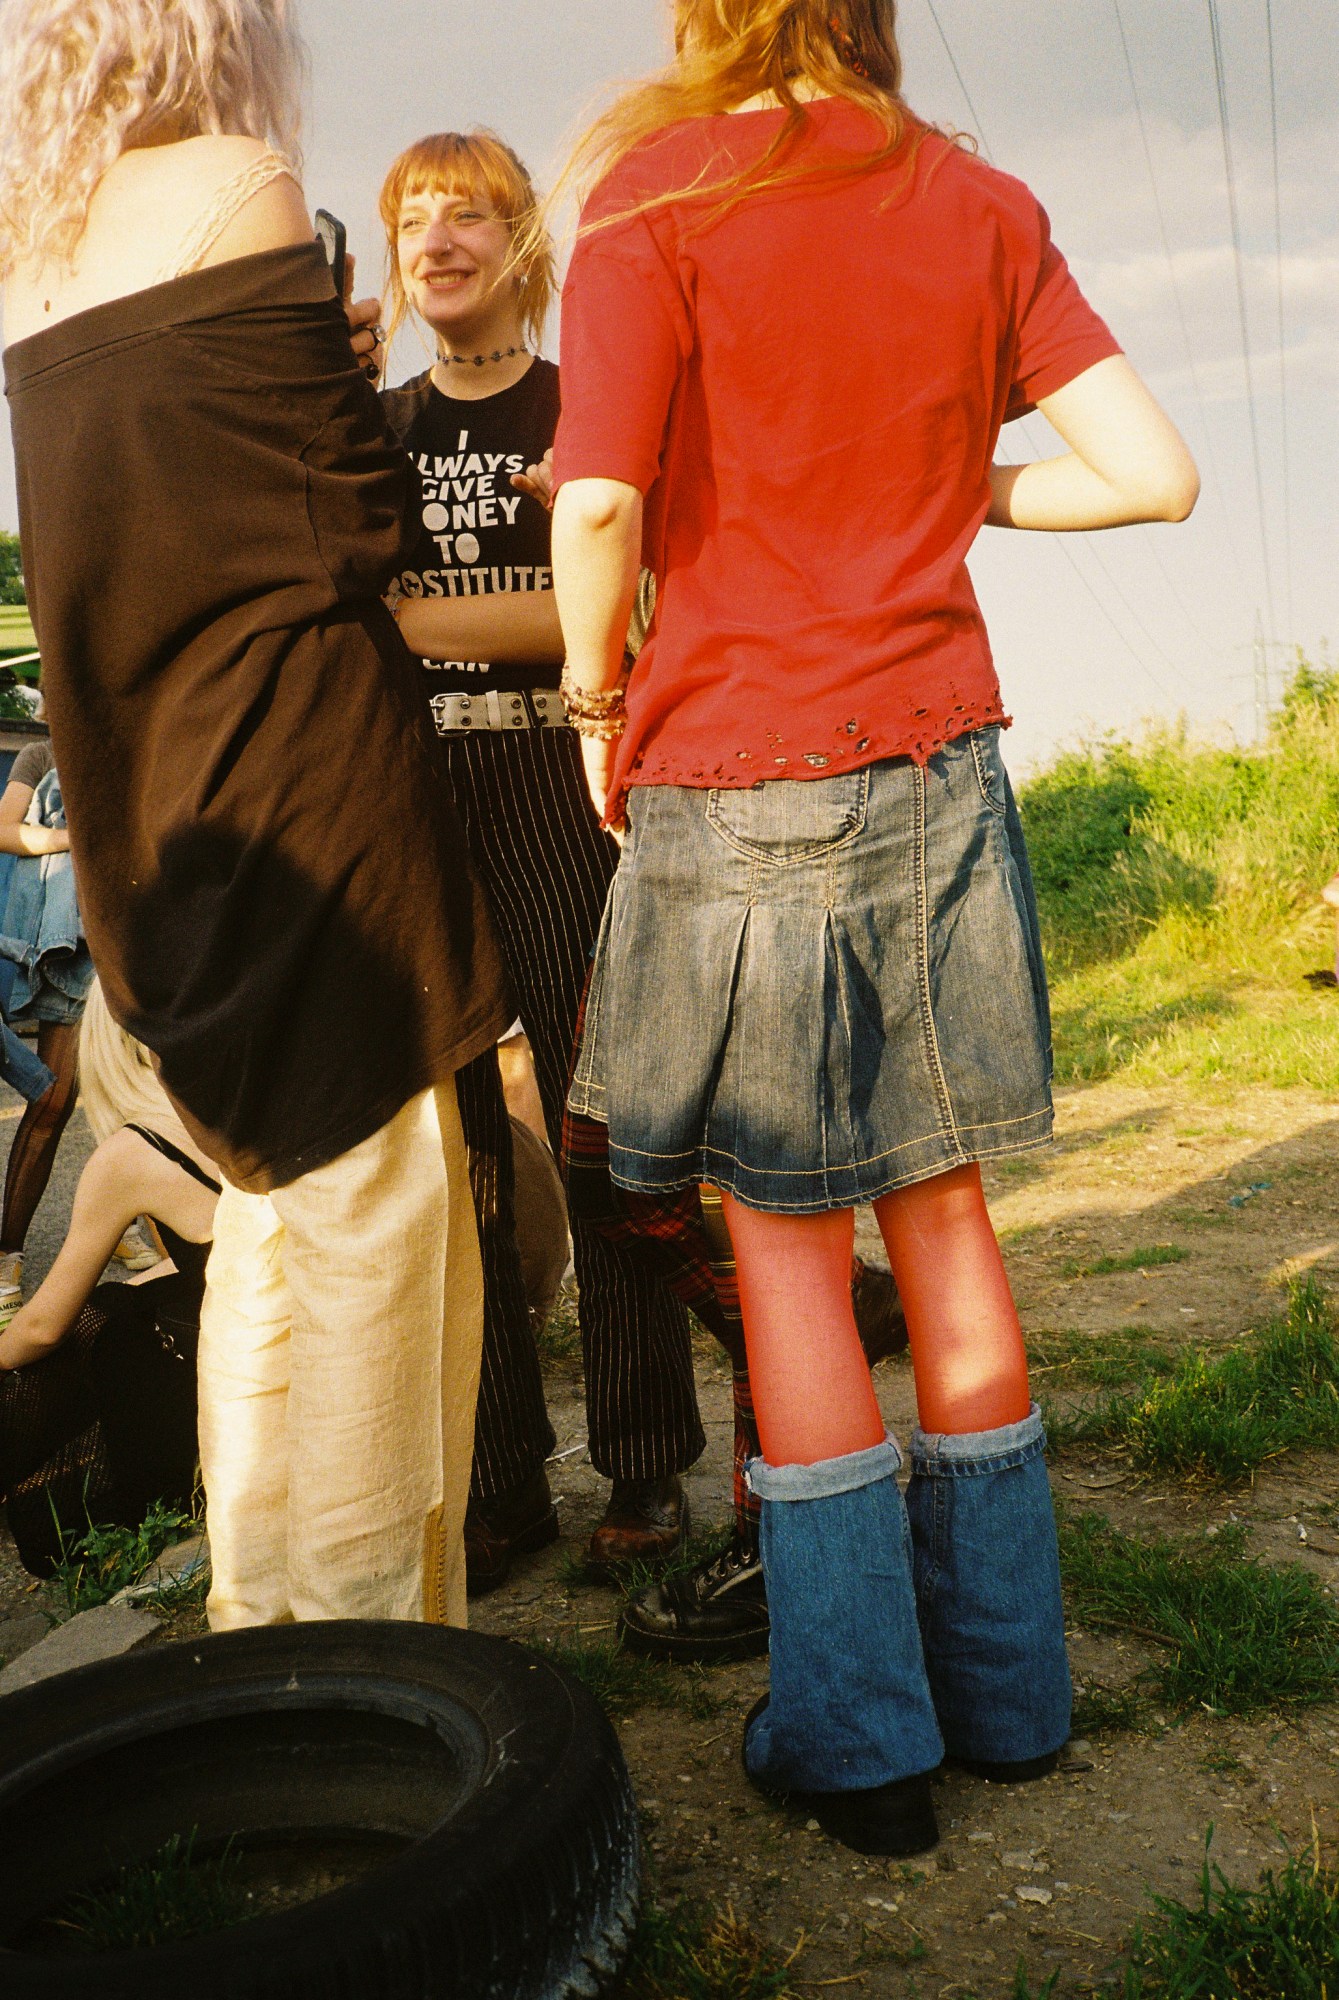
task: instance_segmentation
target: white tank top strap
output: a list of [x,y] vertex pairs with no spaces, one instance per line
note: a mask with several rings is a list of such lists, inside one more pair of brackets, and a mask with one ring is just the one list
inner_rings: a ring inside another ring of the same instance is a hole
[[199,269],[221,235],[249,200],[263,188],[284,175],[294,175],[294,169],[290,161],[276,151],[268,149],[223,182],[183,239],[173,257],[160,269],[155,282],[164,283]]

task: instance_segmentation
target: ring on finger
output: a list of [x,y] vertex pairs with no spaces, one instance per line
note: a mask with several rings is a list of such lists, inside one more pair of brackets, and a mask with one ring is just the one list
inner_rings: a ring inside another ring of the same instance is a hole
[[372,330],[374,342],[379,346],[385,344],[388,337],[386,328],[382,325],[378,323]]

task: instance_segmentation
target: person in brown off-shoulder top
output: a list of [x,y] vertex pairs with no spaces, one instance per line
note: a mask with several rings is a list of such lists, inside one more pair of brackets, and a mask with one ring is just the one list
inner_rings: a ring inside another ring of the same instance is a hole
[[[453,1074],[497,1038],[514,1014],[458,824],[436,780],[414,664],[380,598],[416,536],[416,477],[389,434],[357,356],[293,170],[299,54],[292,8],[278,0],[205,0],[157,11],[123,0],[70,0],[56,25],[44,0],[12,0],[5,16],[10,58],[0,98],[0,273],[6,281],[6,355],[25,565],[89,941],[112,1016],[152,1052],[187,1131],[223,1172],[200,1339],[200,1435],[214,1571],[211,1625],[352,1616],[464,1619],[463,1528],[481,1339],[479,1262]],[[86,82],[76,111],[60,90],[72,62]]]

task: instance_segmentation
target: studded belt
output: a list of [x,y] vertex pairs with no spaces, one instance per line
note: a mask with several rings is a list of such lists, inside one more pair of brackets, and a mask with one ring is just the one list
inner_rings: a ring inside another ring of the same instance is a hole
[[430,703],[438,733],[480,730],[502,730],[570,726],[559,691],[550,688],[509,691],[487,690],[477,693],[435,695]]

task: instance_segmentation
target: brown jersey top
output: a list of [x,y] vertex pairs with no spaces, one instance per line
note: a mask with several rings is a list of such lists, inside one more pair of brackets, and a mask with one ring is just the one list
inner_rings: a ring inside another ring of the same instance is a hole
[[320,249],[303,245],[230,261],[88,310],[12,346],[4,357],[17,463],[24,565],[89,944],[113,1015],[160,1058],[162,1078],[194,1136],[237,1185],[255,1192],[282,1185],[360,1143],[419,1091],[446,1077],[492,1042],[514,1016],[482,898],[435,757],[419,670],[378,597],[418,538],[418,481],[355,361]]

